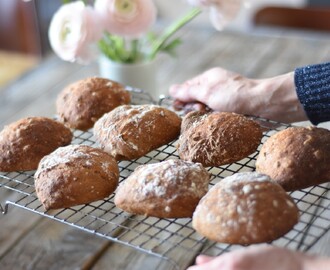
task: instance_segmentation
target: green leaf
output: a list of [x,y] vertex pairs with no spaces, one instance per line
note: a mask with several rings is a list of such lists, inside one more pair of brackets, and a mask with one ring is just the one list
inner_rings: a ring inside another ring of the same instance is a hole
[[105,56],[114,61],[124,63],[132,63],[137,62],[141,55],[139,51],[139,40],[130,40],[129,45],[124,38],[117,36],[112,35],[108,33],[105,33],[103,38],[99,41],[98,45],[100,50]]
[[197,8],[193,8],[185,15],[177,21],[176,21],[167,28],[158,40],[156,40],[152,46],[152,51],[150,55],[150,60],[154,59],[157,54],[161,49],[166,42],[180,29],[196,17],[202,12],[201,9]]
[[178,39],[175,39],[167,44],[165,44],[161,47],[159,51],[163,51],[163,52],[167,53],[172,56],[175,57],[176,55],[175,51],[177,47],[181,44],[182,44],[182,43],[181,39],[177,38]]
[[173,50],[178,46],[181,44],[182,44],[182,40],[179,38],[177,38],[167,44],[164,44],[161,48],[161,50]]

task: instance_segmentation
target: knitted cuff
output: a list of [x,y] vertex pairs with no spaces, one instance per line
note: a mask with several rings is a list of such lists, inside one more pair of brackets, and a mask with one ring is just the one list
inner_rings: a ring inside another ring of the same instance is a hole
[[326,63],[302,67],[296,69],[294,77],[297,95],[310,121],[315,125],[321,122],[330,121],[330,62]]

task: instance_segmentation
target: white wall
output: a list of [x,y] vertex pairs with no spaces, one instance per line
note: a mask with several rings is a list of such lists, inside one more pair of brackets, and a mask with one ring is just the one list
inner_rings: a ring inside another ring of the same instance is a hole
[[[295,7],[302,6],[306,4],[307,0],[244,0],[245,3],[236,19],[227,27],[243,30],[248,30],[251,25],[251,19],[256,10],[262,7],[270,5],[275,6],[291,6]],[[154,0],[158,6],[159,14],[160,18],[167,20],[173,20],[181,15],[190,8],[190,7],[186,0]],[[196,19],[193,23],[197,24],[210,25],[207,12],[204,12],[200,17]],[[223,0],[226,1],[231,1],[229,0]]]

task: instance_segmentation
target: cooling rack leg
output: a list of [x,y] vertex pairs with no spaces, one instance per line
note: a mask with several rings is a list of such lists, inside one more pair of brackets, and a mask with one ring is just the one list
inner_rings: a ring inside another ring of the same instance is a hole
[[4,206],[4,208],[0,203],[0,210],[3,215],[5,215],[7,213],[8,209],[8,203],[6,202]]

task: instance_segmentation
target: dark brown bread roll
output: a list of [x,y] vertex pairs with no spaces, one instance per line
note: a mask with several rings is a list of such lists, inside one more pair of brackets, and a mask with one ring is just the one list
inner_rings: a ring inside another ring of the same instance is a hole
[[286,193],[282,187],[273,181],[266,175],[261,174],[254,172],[236,173],[224,179],[211,188],[209,192],[202,198],[195,211],[193,217],[193,227],[197,232],[211,240],[223,243],[245,245],[272,241],[282,236],[292,229],[298,221],[299,216],[298,209],[291,197]]
[[117,163],[113,157],[99,149],[84,145],[71,145],[59,148],[51,154],[44,157],[41,161],[35,175],[35,186],[37,195],[46,210],[51,209],[65,208],[77,205],[84,204],[99,200],[108,197],[117,188],[119,177],[119,171]]
[[254,121],[242,115],[225,112],[214,112],[206,114],[198,112],[190,112],[183,118],[180,136],[178,146],[178,152],[181,159],[191,161],[198,162],[206,166],[218,166],[234,162],[242,159],[255,152],[262,138],[262,131],[260,126]]
[[82,130],[86,130],[93,127],[94,123],[104,114],[121,105],[130,103],[130,96],[129,92],[125,90],[124,86],[114,81],[104,78],[92,77],[75,82],[66,87],[59,95],[56,102],[57,113],[61,122],[62,122],[69,127]]
[[143,165],[139,166],[119,187],[115,196],[115,202],[116,206],[130,213],[163,218],[178,218],[191,217],[195,208],[199,201],[207,193],[210,176],[201,164],[197,164],[180,160],[170,160],[159,163]]
[[38,166],[39,161],[46,155],[50,153],[59,147],[69,144],[71,142],[73,135],[69,128],[66,127],[61,123],[51,119],[43,117],[29,117],[17,121],[9,125],[4,127],[0,134],[0,171],[4,171],[8,172],[13,171],[18,171],[35,170]]
[[106,114],[95,123],[94,130],[94,135],[101,148],[112,155],[118,160],[129,160],[141,157],[152,150],[172,141],[178,137],[180,132],[181,118],[174,112],[162,107],[153,105],[123,105]]
[[305,188],[330,181],[330,131],[324,128],[310,127],[291,127],[273,135],[266,141],[262,147],[256,162],[256,167],[257,171],[267,174],[275,181],[281,185],[287,191],[291,191]]

